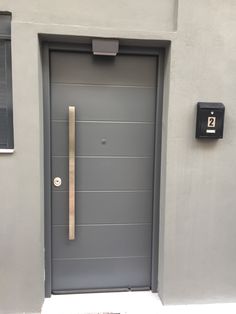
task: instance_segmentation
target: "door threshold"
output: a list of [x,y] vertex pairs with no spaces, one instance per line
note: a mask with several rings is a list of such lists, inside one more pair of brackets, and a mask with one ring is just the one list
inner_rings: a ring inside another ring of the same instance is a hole
[[99,293],[105,293],[120,292],[139,291],[147,291],[151,290],[150,287],[131,287],[129,288],[113,288],[105,289],[107,288],[92,289],[88,289],[70,290],[60,290],[52,291],[52,294],[54,295],[58,295],[75,294],[80,294]]
[[162,304],[157,293],[153,293],[150,291],[122,291],[124,292],[95,293],[79,294],[53,295],[49,298],[45,299],[41,314],[88,314],[104,314],[102,313],[131,314],[143,313],[154,314],[158,313],[162,308]]
[[129,289],[123,288],[119,289],[89,289],[71,290],[60,290],[52,291],[52,294],[55,295],[59,295],[76,294],[82,294],[97,293],[101,293],[118,292],[125,292],[129,291]]

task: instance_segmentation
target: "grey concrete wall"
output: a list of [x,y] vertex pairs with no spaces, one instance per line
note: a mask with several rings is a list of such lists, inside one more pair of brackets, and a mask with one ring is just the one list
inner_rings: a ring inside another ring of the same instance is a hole
[[[0,268],[0,313],[21,313],[39,312],[44,298],[43,223],[43,149],[42,134],[43,130],[42,111],[41,66],[38,38],[38,33],[67,35],[170,40],[171,46],[166,63],[161,187],[161,219],[159,273],[159,292],[164,304],[224,301],[236,301],[236,247],[234,241],[236,234],[234,223],[236,219],[235,205],[236,201],[234,172],[236,173],[235,155],[236,151],[236,95],[235,91],[236,73],[236,2],[232,0],[148,0],[144,1],[74,0],[29,1],[0,0],[0,10],[13,12],[12,32],[13,88],[15,144],[16,152],[12,155],[0,155],[0,197],[1,201],[0,220],[2,224],[0,230],[0,247],[1,251]],[[195,140],[195,106],[197,101],[222,101],[226,106],[225,129],[224,139],[212,142]]]
[[[168,116],[165,117],[167,124],[167,133],[164,139],[166,146],[166,157],[163,161],[166,165],[164,174],[166,181],[163,187],[163,205],[161,209],[161,220],[162,246],[160,260],[162,271],[160,279],[160,294],[164,304],[210,302],[236,301],[236,274],[235,270],[236,260],[236,230],[235,226],[236,216],[236,182],[235,178],[236,168],[235,158],[236,148],[236,94],[235,90],[236,70],[236,1],[222,1],[218,0],[210,1],[187,1],[179,1],[178,28],[176,39],[172,41]],[[224,102],[226,109],[224,139],[216,141],[202,141],[194,139],[195,113],[195,104],[199,101],[215,101]]]

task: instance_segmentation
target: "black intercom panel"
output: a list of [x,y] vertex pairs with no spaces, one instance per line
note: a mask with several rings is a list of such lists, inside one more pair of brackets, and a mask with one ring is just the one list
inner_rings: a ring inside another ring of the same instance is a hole
[[197,105],[197,111],[196,132],[196,138],[220,139],[223,138],[224,117],[225,107],[222,103],[207,103],[199,102]]

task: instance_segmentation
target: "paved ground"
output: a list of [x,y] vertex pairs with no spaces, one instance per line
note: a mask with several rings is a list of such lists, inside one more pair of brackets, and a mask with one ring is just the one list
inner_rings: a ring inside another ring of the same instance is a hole
[[50,299],[46,299],[43,307],[42,314],[112,314],[116,313],[125,314],[200,314],[236,314],[236,303],[230,304],[195,305],[179,306],[162,306],[157,294],[154,294],[150,292],[120,292],[118,293],[107,293],[85,294],[52,296]]

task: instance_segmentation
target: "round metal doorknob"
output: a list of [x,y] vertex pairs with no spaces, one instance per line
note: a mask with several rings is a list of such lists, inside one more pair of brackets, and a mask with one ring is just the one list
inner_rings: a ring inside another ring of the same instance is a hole
[[54,186],[58,187],[61,186],[62,182],[61,178],[59,177],[55,177],[53,181],[54,185]]

